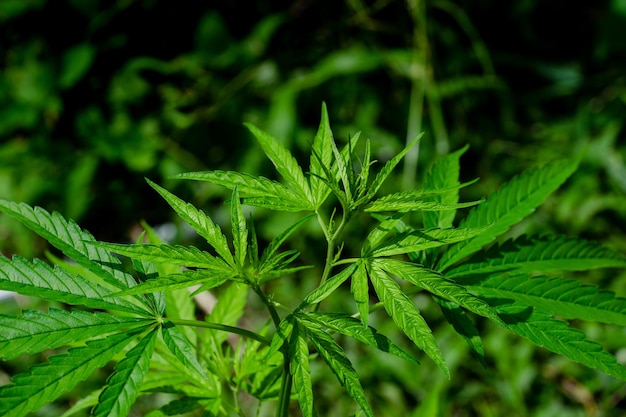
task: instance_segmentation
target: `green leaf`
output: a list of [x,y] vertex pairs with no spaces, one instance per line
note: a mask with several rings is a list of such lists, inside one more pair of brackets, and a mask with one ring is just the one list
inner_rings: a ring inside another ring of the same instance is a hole
[[285,343],[292,333],[296,322],[295,317],[291,314],[290,314],[282,320],[279,324],[278,328],[272,339],[270,346],[266,353],[265,358],[266,361],[279,351],[283,347]]
[[438,303],[445,318],[451,324],[455,330],[466,342],[470,348],[472,355],[484,368],[486,367],[483,344],[477,329],[475,325],[462,308],[457,304],[442,298],[435,296],[434,299]]
[[340,383],[360,407],[366,416],[370,417],[374,417],[373,411],[368,403],[357,373],[342,349],[333,339],[329,334],[314,327],[310,327],[305,330],[311,342],[332,371]]
[[618,297],[613,293],[608,291],[601,291],[598,287],[591,285],[582,285],[576,280],[565,280],[561,278],[531,277],[525,275],[499,274],[486,279],[482,278],[476,282],[469,281],[464,285],[472,292],[481,297],[506,299],[513,300],[522,304],[531,305],[544,312],[568,319],[578,319],[616,324],[622,326],[626,325],[626,299]]
[[[245,285],[237,283],[232,283],[220,294],[218,300],[211,313],[206,319],[209,322],[230,326],[235,326],[243,314],[246,304],[249,291],[249,287]],[[228,336],[227,332],[219,331],[214,331],[216,340],[220,343],[224,342]]]
[[315,208],[315,202],[301,168],[295,159],[287,149],[275,138],[251,124],[245,123],[244,125],[248,128],[258,141],[266,155],[272,162],[280,174],[286,181],[291,188],[310,204],[311,208]]
[[196,373],[196,375],[203,379],[206,378],[206,370],[201,366],[196,357],[196,353],[192,348],[189,341],[185,336],[180,329],[170,322],[165,322],[161,328],[161,332],[164,343],[172,354],[188,369]]
[[290,236],[301,226],[306,222],[315,216],[315,214],[310,214],[299,220],[285,230],[279,235],[274,238],[266,248],[261,256],[259,270],[262,271],[272,269],[276,264],[273,256],[281,245],[284,243],[286,239]]
[[361,257],[368,257],[371,253],[371,249],[379,244],[383,239],[386,236],[395,229],[396,225],[400,222],[401,218],[404,217],[405,213],[397,213],[387,218],[380,218],[383,216],[377,215],[372,215],[377,219],[381,221],[381,223],[369,233],[363,246],[361,252]]
[[448,378],[450,378],[450,373],[440,350],[430,328],[421,315],[418,309],[411,301],[394,280],[384,271],[378,267],[369,265],[368,270],[370,279],[379,298],[389,315],[400,329],[422,350],[436,363]]
[[588,340],[582,331],[569,327],[567,323],[559,320],[552,319],[549,314],[534,310],[530,307],[525,308],[517,305],[506,305],[499,307],[500,314],[509,330],[528,339],[536,344],[584,365],[620,379],[626,381],[626,368],[619,364],[614,356],[603,350],[602,346],[592,341]]
[[226,239],[219,226],[214,223],[204,212],[196,208],[191,204],[184,201],[162,187],[147,179],[149,185],[157,191],[186,223],[190,226],[201,236],[207,240],[207,241],[224,260],[231,265],[235,264]]
[[467,240],[479,235],[485,231],[485,228],[476,228],[472,229],[468,228],[452,228],[448,229],[434,229],[418,231],[410,231],[398,234],[385,241],[371,252],[371,255],[377,257],[390,256],[407,253],[420,251],[431,248],[442,246],[448,244]]
[[[449,154],[439,159],[429,170],[426,175],[425,187],[432,189],[444,189],[457,186],[459,184],[460,166],[460,157],[468,150],[468,145],[459,150]],[[427,211],[422,214],[425,228],[445,228],[452,227],[456,213],[456,209],[446,211],[436,211],[438,212]],[[426,199],[430,201],[446,205],[457,205],[459,198],[458,189],[453,188],[446,192]]]
[[369,287],[366,269],[364,262],[358,262],[356,270],[352,276],[351,283],[351,290],[359,312],[363,326],[368,326],[369,308]]
[[59,267],[52,267],[40,260],[35,259],[33,263],[16,256],[11,261],[0,254],[0,290],[14,291],[21,294],[74,305],[82,305],[90,308],[121,311],[144,315],[150,312],[126,300],[120,299],[105,300],[104,297],[112,294],[111,290],[88,281],[79,275],[73,275]]
[[299,324],[293,328],[289,344],[290,370],[293,380],[294,389],[299,402],[303,417],[313,417],[313,397],[312,382],[309,364],[309,349],[306,337],[306,328]]
[[468,228],[477,228],[491,226],[484,233],[467,241],[459,243],[451,247],[444,253],[438,269],[442,271],[448,268],[458,261],[474,253],[484,246],[490,243],[497,237],[504,233],[512,226],[531,213],[576,170],[578,162],[569,160],[559,160],[527,172],[515,178],[490,195],[485,202],[472,209],[461,225]]
[[310,172],[309,183],[312,195],[315,202],[315,207],[320,207],[330,193],[330,189],[326,182],[322,181],[322,177],[327,179],[327,174],[331,169],[333,158],[333,149],[334,140],[332,132],[330,128],[329,119],[326,104],[322,103],[322,114],[319,126],[312,145],[312,154],[310,160]]
[[572,271],[587,270],[595,268],[621,268],[626,267],[626,256],[612,251],[596,243],[583,240],[560,237],[545,236],[541,237],[527,237],[523,236],[514,240],[510,240],[499,246],[496,246],[445,273],[447,277],[461,277],[479,274],[490,274],[500,271],[512,271],[519,273],[558,271]]
[[151,293],[159,291],[169,291],[187,288],[197,285],[202,285],[206,289],[217,287],[223,284],[234,276],[234,272],[227,272],[208,270],[183,270],[180,273],[154,278],[127,290],[105,295],[108,297],[120,297],[128,295],[142,294]]
[[28,373],[16,375],[13,379],[13,384],[0,387],[0,414],[4,417],[22,417],[59,397],[64,392],[70,390],[86,378],[97,369],[105,365],[129,343],[137,337],[138,331],[133,330],[123,333],[115,334],[108,337],[87,342],[85,346],[70,349],[67,354],[50,357],[48,363],[33,366]]
[[357,267],[357,263],[350,265],[338,273],[327,280],[317,288],[311,291],[304,299],[298,308],[302,309],[310,305],[319,303],[331,294],[353,274]]
[[375,195],[384,182],[394,169],[400,161],[412,147],[414,147],[421,138],[423,134],[420,134],[412,141],[399,153],[387,162],[376,176],[373,181],[367,194],[364,198],[365,202],[371,200]]
[[168,263],[174,265],[189,267],[205,268],[226,273],[233,272],[233,269],[221,259],[211,255],[192,246],[187,247],[178,245],[173,246],[165,244],[158,245],[150,244],[121,244],[98,242],[97,245],[106,248],[111,251],[135,259],[140,259],[160,263]]
[[109,377],[107,385],[100,395],[98,404],[92,412],[93,417],[122,417],[127,416],[140,391],[140,386],[145,375],[148,371],[155,344],[156,337],[158,333],[156,329],[152,329],[148,334],[144,334],[141,339],[126,355],[115,367],[114,373]]
[[468,310],[480,315],[491,319],[499,323],[501,323],[496,311],[488,304],[467,291],[464,287],[447,279],[439,273],[415,264],[392,259],[374,259],[372,264],[413,284],[420,288],[425,289],[432,294],[455,303]]
[[0,315],[0,359],[5,360],[11,359],[21,355],[34,353],[98,337],[110,333],[118,332],[146,325],[149,320],[118,316],[97,312],[87,312],[79,310],[68,311],[55,309],[50,309],[47,313],[36,311],[24,311],[22,316]]
[[411,190],[387,195],[368,204],[365,208],[365,212],[398,211],[403,212],[420,210],[425,212],[436,211],[445,211],[454,213],[457,209],[471,207],[481,203],[483,201],[477,201],[452,204],[435,201],[419,200],[417,196],[420,192]]
[[135,285],[135,280],[131,275],[125,272],[119,259],[100,247],[90,244],[95,241],[92,235],[82,230],[75,222],[66,220],[57,211],[51,214],[39,207],[33,208],[24,203],[18,203],[0,200],[0,210],[16,219],[42,237],[55,247],[60,250],[67,256],[99,277],[109,284],[121,289]]
[[246,221],[239,198],[238,189],[235,187],[232,194],[231,203],[231,219],[235,260],[237,265],[241,268],[245,266],[247,254],[248,240],[248,231]]
[[257,177],[242,173],[227,171],[208,171],[204,172],[195,172],[179,174],[171,178],[206,181],[232,189],[237,187],[242,196],[246,204],[273,209],[296,212],[306,210],[313,210],[314,208],[310,202],[304,199],[297,193],[291,190],[280,183],[263,177]]
[[326,327],[331,330],[347,336],[387,353],[391,354],[414,364],[420,364],[417,360],[396,345],[384,335],[378,333],[376,329],[370,326],[363,326],[363,323],[359,320],[347,315],[335,313],[309,312],[298,317],[308,320],[311,320]]

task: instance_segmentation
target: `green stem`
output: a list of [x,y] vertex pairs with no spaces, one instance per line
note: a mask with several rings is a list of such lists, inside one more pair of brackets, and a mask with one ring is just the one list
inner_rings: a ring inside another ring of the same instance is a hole
[[271,340],[263,336],[245,329],[240,328],[226,325],[222,324],[199,321],[194,320],[174,319],[166,319],[176,325],[197,327],[201,327],[233,333],[255,340],[265,345],[271,345]]

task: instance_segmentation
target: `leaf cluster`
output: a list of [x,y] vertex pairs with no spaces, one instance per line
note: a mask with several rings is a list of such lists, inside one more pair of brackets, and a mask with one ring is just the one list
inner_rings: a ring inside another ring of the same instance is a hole
[[[459,182],[460,160],[467,147],[443,157],[432,165],[421,188],[378,196],[381,186],[420,137],[416,139],[374,173],[369,141],[365,140],[363,155],[357,155],[358,133],[340,148],[334,140],[325,106],[313,143],[307,172],[277,139],[252,125],[246,125],[282,178],[282,182],[239,172],[214,171],[179,174],[175,178],[210,182],[230,189],[230,240],[207,214],[148,179],[148,183],[208,245],[207,250],[163,243],[146,224],[146,235],[133,245],[99,242],[72,221],[43,209],[9,201],[0,201],[0,210],[24,224],[72,260],[50,265],[40,260],[0,257],[0,288],[61,303],[72,307],[0,316],[0,357],[4,360],[69,345],[68,351],[13,377],[11,384],[0,387],[0,415],[24,416],[60,396],[112,360],[116,363],[105,385],[67,413],[90,407],[94,416],[126,416],[139,396],[166,391],[177,398],[148,414],[152,416],[176,415],[200,409],[207,416],[246,415],[238,395],[244,391],[262,403],[277,402],[276,416],[287,416],[291,399],[297,400],[304,417],[316,416],[311,362],[321,360],[366,416],[375,416],[358,374],[335,335],[341,335],[400,358],[417,367],[420,350],[451,378],[445,355],[413,297],[418,291],[429,296],[439,307],[444,318],[467,343],[479,362],[485,364],[485,353],[475,321],[485,319],[558,354],[625,381],[626,369],[609,353],[564,320],[577,319],[624,325],[626,321],[626,300],[610,292],[558,276],[563,271],[626,267],[626,257],[592,242],[559,236],[527,236],[496,244],[492,243],[533,211],[576,170],[577,160],[558,160],[519,175],[482,201],[460,202],[459,189],[472,184]],[[244,205],[301,214],[300,218],[261,249],[252,218],[245,215]],[[282,247],[306,223],[315,221],[325,239],[326,257],[318,266],[300,263],[298,251]],[[302,300],[277,300],[268,284],[277,285],[312,266],[320,267],[319,281]],[[347,225],[364,215],[376,222],[352,258],[341,255]],[[369,314],[381,308],[415,348],[408,351],[370,325]],[[267,310],[261,327],[240,325],[251,293]],[[353,300],[346,311],[323,312],[319,307],[342,287],[349,288]],[[206,292],[219,295],[211,312],[200,316],[192,296]],[[457,210],[471,208],[456,227]],[[121,261],[119,255],[130,258],[129,264]]]

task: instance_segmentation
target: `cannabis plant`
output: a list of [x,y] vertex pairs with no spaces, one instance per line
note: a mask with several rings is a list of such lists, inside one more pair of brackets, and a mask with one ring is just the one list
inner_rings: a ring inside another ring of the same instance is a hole
[[[417,372],[418,360],[432,360],[448,378],[450,373],[437,341],[413,299],[416,293],[428,294],[480,363],[485,355],[475,320],[489,320],[537,345],[616,378],[626,380],[626,369],[609,353],[564,320],[577,319],[626,325],[626,301],[610,292],[557,276],[559,272],[626,266],[626,257],[589,241],[559,236],[523,236],[513,240],[493,242],[536,208],[576,170],[578,160],[558,160],[519,175],[482,201],[459,202],[459,189],[471,184],[459,182],[460,159],[466,147],[436,161],[426,174],[422,187],[379,196],[381,187],[419,137],[375,172],[369,140],[358,147],[358,133],[339,148],[333,138],[325,106],[312,144],[308,173],[278,140],[254,126],[247,126],[282,178],[282,182],[245,173],[220,171],[184,173],[174,178],[210,182],[230,189],[230,240],[211,217],[155,183],[147,181],[191,228],[207,241],[206,250],[163,243],[149,227],[135,244],[101,243],[74,222],[44,209],[10,201],[0,201],[0,210],[24,224],[65,255],[50,264],[38,259],[0,257],[0,288],[68,307],[0,316],[0,354],[3,361],[51,349],[69,348],[0,387],[0,416],[24,416],[57,398],[109,363],[115,362],[105,385],[75,404],[65,415],[88,408],[93,416],[127,416],[137,397],[165,392],[170,401],[156,407],[148,416],[190,414],[208,416],[246,415],[241,398],[256,398],[255,406],[274,402],[276,416],[286,416],[296,400],[304,417],[316,416],[311,361],[325,364],[365,416],[374,416],[366,391],[338,340],[354,340],[407,361]],[[265,245],[255,232],[254,223],[243,206],[302,215]],[[307,265],[289,244],[297,231],[323,241],[325,254],[316,265]],[[416,349],[403,348],[373,327],[368,319],[373,311],[382,309]],[[313,276],[312,271],[320,271],[302,299],[280,299],[274,291],[285,281]],[[346,231],[353,224],[370,225],[358,247],[345,247]],[[208,315],[195,306],[192,296],[207,292],[216,295],[217,303]],[[352,298],[342,311],[327,311],[333,297],[342,297],[349,290]],[[243,320],[246,305],[254,301],[267,315]],[[463,211],[463,220],[455,225],[456,212]]]

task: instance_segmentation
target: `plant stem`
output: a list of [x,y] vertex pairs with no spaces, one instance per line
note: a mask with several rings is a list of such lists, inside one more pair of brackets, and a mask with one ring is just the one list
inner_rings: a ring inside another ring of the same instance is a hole
[[199,327],[201,327],[233,333],[255,340],[265,345],[271,345],[271,340],[263,336],[248,330],[237,327],[230,326],[222,324],[206,322],[202,321],[178,319],[166,319],[176,325]]

